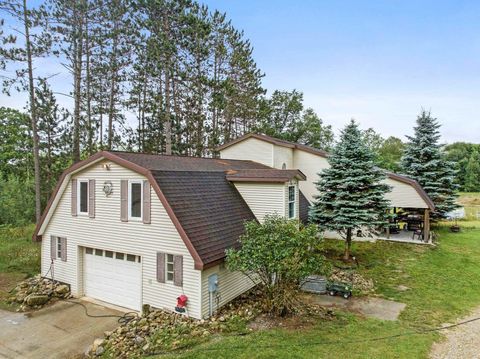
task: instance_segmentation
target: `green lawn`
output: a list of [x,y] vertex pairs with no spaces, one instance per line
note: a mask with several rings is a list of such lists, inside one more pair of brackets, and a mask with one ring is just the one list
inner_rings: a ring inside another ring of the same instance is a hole
[[[406,303],[407,307],[397,322],[387,322],[371,319],[358,318],[350,314],[340,313],[334,321],[318,321],[314,326],[307,329],[278,329],[261,331],[245,336],[218,337],[205,344],[197,346],[187,351],[171,354],[166,357],[197,358],[296,358],[340,357],[357,358],[426,358],[433,342],[441,339],[441,333],[417,334],[382,340],[368,341],[369,339],[397,334],[410,333],[453,321],[465,315],[473,308],[480,305],[480,287],[477,282],[480,277],[480,222],[461,222],[462,232],[456,234],[448,232],[448,225],[435,228],[440,237],[438,246],[434,248],[425,246],[385,242],[354,244],[354,253],[360,261],[360,271],[366,276],[374,279],[377,289],[376,295]],[[330,257],[340,256],[342,250],[342,241],[327,241],[326,246]],[[398,285],[408,286],[410,290],[398,291]]]
[[8,293],[16,283],[29,276],[39,273],[40,269],[40,244],[32,242],[33,225],[15,228],[13,227],[0,227],[0,308],[7,309],[15,309],[5,303]]

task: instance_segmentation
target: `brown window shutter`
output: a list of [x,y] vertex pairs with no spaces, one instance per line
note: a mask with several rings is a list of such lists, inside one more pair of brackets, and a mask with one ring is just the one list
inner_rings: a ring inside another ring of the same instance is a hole
[[156,267],[157,273],[157,281],[161,283],[165,283],[165,253],[157,252],[157,269]]
[[72,179],[71,184],[71,215],[73,216],[77,216],[77,179]]
[[56,259],[57,247],[57,241],[55,236],[51,235],[50,238],[50,243],[51,255],[51,259],[54,260]]
[[183,286],[183,257],[179,255],[175,255],[174,258],[174,285],[177,286]]
[[95,181],[94,179],[90,179],[88,182],[89,203],[88,210],[90,219],[91,218],[95,218]]
[[127,222],[128,220],[128,180],[121,180],[120,192],[121,198],[121,209],[120,213],[121,221],[123,222]]
[[61,242],[61,260],[65,262],[67,261],[67,239],[65,238],[60,238]]
[[148,180],[143,181],[143,223],[148,224],[152,223],[151,222],[151,188],[150,184]]

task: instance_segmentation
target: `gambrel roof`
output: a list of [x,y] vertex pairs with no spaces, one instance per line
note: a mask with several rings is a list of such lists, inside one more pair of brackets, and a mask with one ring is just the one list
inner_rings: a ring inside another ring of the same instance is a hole
[[248,160],[231,160],[177,156],[158,155],[124,152],[102,151],[72,166],[63,173],[53,194],[34,233],[34,239],[39,241],[71,176],[71,175],[93,164],[105,159],[143,175],[147,178],[176,228],[194,260],[196,269],[204,269],[225,259],[225,249],[237,246],[239,236],[244,233],[244,222],[256,219],[251,210],[228,177],[247,173],[250,181],[257,182],[256,176],[263,179],[257,181],[286,182],[295,176],[301,180],[303,175],[298,171],[273,169],[267,166]]

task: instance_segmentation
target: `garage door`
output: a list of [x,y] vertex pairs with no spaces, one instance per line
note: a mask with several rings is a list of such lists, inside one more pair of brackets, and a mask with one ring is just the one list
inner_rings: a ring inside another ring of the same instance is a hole
[[119,252],[115,252],[91,248],[84,248],[84,291],[86,296],[104,301],[112,304],[139,311],[141,307],[141,257],[136,255]]

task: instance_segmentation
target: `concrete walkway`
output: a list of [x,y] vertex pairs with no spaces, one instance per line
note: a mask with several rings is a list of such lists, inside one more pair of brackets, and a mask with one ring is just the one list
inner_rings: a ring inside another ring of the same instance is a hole
[[[118,326],[117,318],[112,317],[106,318],[92,318],[85,315],[84,308],[79,305],[67,302],[59,302],[51,306],[30,314],[16,313],[0,310],[0,358],[71,358],[85,352],[94,339],[103,336],[104,331],[110,331]],[[96,315],[123,315],[122,312],[95,304],[86,302],[81,302],[87,306],[89,314]]]
[[383,320],[388,320],[392,321],[397,320],[399,316],[406,306],[406,304],[375,297],[358,297],[360,298],[352,297],[347,300],[339,296],[319,295],[309,295],[309,298],[313,303],[321,305],[325,307],[334,307],[343,309],[363,315],[367,317]]

